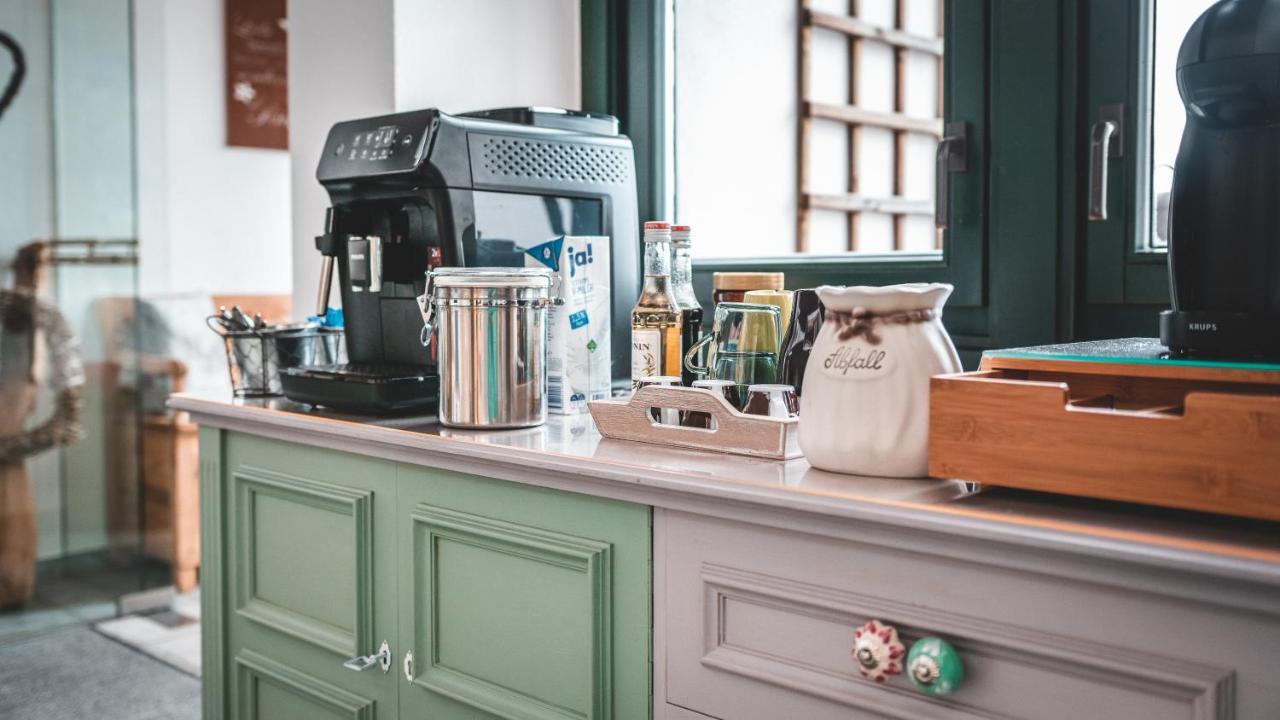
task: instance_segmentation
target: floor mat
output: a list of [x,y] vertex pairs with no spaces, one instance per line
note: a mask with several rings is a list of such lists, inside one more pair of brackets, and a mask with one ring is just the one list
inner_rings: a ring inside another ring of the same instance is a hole
[[0,645],[0,718],[21,718],[25,720],[197,720],[200,716],[200,683],[198,679],[133,650],[86,627],[75,627]]
[[97,631],[136,650],[175,667],[198,678],[201,673],[201,637],[198,590],[188,594],[176,596],[168,609],[135,614],[100,622],[94,626]]

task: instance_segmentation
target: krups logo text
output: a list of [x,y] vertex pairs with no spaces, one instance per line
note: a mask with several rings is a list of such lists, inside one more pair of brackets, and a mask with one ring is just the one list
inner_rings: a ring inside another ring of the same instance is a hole
[[1194,331],[1205,331],[1216,332],[1218,328],[1217,328],[1216,323],[1206,322],[1193,322],[1189,324],[1189,328]]

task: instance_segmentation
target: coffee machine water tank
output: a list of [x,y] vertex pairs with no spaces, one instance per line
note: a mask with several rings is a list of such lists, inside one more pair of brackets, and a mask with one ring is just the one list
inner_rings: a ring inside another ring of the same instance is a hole
[[1186,124],[1176,162],[1172,189],[1169,262],[1173,309],[1161,315],[1161,338],[1174,355],[1191,354],[1243,359],[1280,355],[1280,0],[1224,0],[1207,9],[1192,26],[1182,44],[1177,61],[1177,84],[1186,109]]

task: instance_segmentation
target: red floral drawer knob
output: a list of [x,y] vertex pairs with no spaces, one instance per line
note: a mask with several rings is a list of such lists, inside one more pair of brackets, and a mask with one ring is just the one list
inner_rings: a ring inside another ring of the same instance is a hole
[[899,639],[896,628],[873,619],[854,631],[854,643],[851,653],[862,675],[878,683],[884,683],[890,675],[900,674],[903,670],[903,660],[907,649]]

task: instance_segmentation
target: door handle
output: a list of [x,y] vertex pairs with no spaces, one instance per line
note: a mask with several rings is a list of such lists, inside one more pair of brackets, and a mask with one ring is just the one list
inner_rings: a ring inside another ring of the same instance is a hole
[[968,172],[969,126],[967,122],[953,122],[946,125],[944,136],[939,142],[936,153],[935,178],[935,226],[940,229],[948,229],[950,225],[950,174]]
[[384,640],[375,655],[357,656],[344,662],[343,667],[353,671],[360,672],[376,665],[380,666],[383,673],[388,673],[392,663],[392,654],[388,642]]
[[1109,160],[1123,157],[1123,105],[1109,105],[1099,108],[1099,120],[1092,126],[1090,141],[1090,162],[1088,200],[1088,220],[1093,221],[1104,221],[1108,219]]

